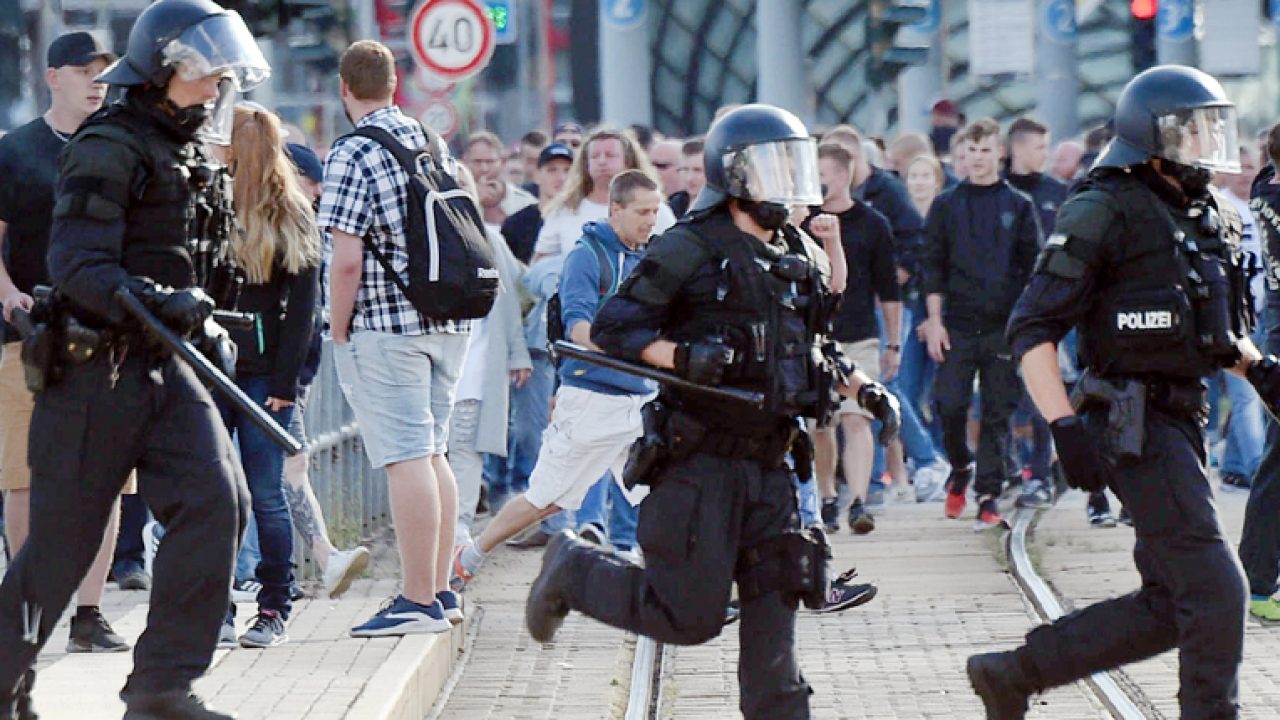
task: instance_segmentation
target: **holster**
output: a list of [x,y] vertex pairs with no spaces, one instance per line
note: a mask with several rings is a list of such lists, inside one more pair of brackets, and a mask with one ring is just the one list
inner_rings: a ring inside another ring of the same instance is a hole
[[640,484],[653,484],[664,468],[671,454],[671,450],[666,435],[666,425],[670,414],[669,407],[659,399],[654,399],[642,407],[643,434],[630,448],[622,479],[624,487],[631,489]]
[[82,364],[92,359],[107,343],[104,333],[85,326],[58,304],[57,298],[45,293],[38,296],[30,314],[34,322],[31,333],[22,341],[21,357],[24,368],[25,383],[32,393],[40,393],[61,381],[68,366]]
[[1086,371],[1076,384],[1071,397],[1073,408],[1079,413],[1097,410],[1107,412],[1106,448],[1115,462],[1134,462],[1141,458],[1145,442],[1145,420],[1148,398],[1148,386],[1143,381],[1131,378],[1108,381]]
[[774,591],[781,592],[793,605],[797,600],[810,609],[820,609],[825,605],[830,588],[829,564],[832,557],[831,549],[821,528],[813,527],[802,530],[784,533],[744,549],[740,552],[736,568],[736,577],[741,598],[745,602]]

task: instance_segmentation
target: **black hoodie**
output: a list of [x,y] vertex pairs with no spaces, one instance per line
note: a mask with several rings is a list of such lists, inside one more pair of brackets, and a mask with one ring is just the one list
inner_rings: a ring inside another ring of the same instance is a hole
[[1280,185],[1270,182],[1276,177],[1276,168],[1269,163],[1254,180],[1251,188],[1249,206],[1255,218],[1260,234],[1266,275],[1265,282],[1267,305],[1271,308],[1280,308]]

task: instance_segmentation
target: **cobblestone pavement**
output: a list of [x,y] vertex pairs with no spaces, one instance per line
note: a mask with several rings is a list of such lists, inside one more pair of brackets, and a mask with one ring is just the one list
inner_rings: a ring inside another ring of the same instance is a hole
[[[1065,607],[1082,607],[1102,599],[1130,592],[1139,586],[1139,576],[1132,564],[1133,530],[1123,526],[1112,529],[1091,529],[1084,520],[1085,495],[1074,491],[1062,499],[1054,510],[1044,515],[1036,531],[1034,544],[1038,551],[1041,572],[1064,599]],[[1263,626],[1252,619],[1247,624],[1244,665],[1240,674],[1241,718],[1275,718],[1280,704],[1280,676],[1275,671],[1274,659],[1280,656],[1280,628]],[[1170,651],[1152,659],[1127,667],[1124,672],[1150,701],[1159,717],[1177,718],[1178,658],[1176,652]],[[1217,499],[1222,523],[1234,547],[1238,544],[1247,497],[1244,493],[1219,493]]]
[[[944,521],[940,504],[891,506],[876,532],[864,538],[843,534],[833,538],[837,570],[857,563],[861,576],[878,583],[881,594],[867,606],[833,616],[801,615],[798,626],[803,668],[816,693],[812,702],[815,718],[981,718],[981,703],[973,696],[962,669],[967,655],[1014,644],[1033,624],[1034,614],[996,558],[996,535],[972,533],[970,521]],[[502,550],[488,562],[467,595],[485,611],[462,676],[440,718],[621,718],[629,676],[630,650],[621,633],[572,613],[554,644],[543,647],[532,642],[523,628],[523,602],[541,552]],[[737,627],[732,627],[720,637],[702,646],[668,648],[668,671],[664,681],[664,718],[695,719],[737,717]],[[1100,706],[1082,688],[1072,686],[1047,694],[1030,717],[1069,720],[1106,718]]]

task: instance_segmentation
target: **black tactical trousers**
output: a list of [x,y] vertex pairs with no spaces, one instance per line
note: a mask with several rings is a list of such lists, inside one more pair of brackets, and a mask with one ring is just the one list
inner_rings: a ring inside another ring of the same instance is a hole
[[[721,634],[740,550],[799,526],[794,488],[789,470],[764,470],[755,462],[698,454],[669,468],[640,507],[637,537],[644,553],[644,569],[595,549],[578,552],[570,566],[573,573],[571,608],[603,622],[665,643],[688,645],[703,643]],[[775,591],[742,603],[739,628],[740,648],[738,675],[741,693],[740,709],[747,719],[799,720],[809,718],[808,697],[812,692],[800,673],[795,654],[795,607]]]
[[[1026,650],[1043,687],[1062,685],[1100,671],[1135,662],[1175,648],[1179,649],[1181,719],[1186,720],[1213,720],[1238,717],[1238,669],[1241,662],[1245,619],[1246,591],[1240,566],[1220,526],[1206,472],[1203,430],[1195,420],[1172,418],[1148,407],[1146,445],[1140,462],[1119,466],[1112,488],[1132,515],[1136,534],[1134,557],[1143,582],[1140,590],[1072,612],[1052,624],[1039,627],[1027,636]],[[1091,429],[1098,418],[1089,416]]]
[[1270,596],[1278,590],[1277,579],[1280,572],[1280,426],[1267,414],[1266,419],[1266,438],[1262,458],[1252,481],[1239,550],[1251,593],[1261,596]]
[[1014,469],[1010,466],[1011,418],[1022,394],[1022,384],[1012,352],[1001,331],[979,332],[952,330],[950,334],[951,349],[937,369],[934,387],[934,398],[943,433],[944,449],[953,468],[960,469],[972,464],[975,458],[967,443],[967,421],[972,402],[974,378],[978,377],[981,411],[981,429],[976,460],[975,491],[980,495],[1000,495],[1005,480]]
[[68,368],[64,380],[38,395],[28,438],[32,471],[30,536],[0,584],[0,711],[46,641],[98,550],[110,509],[131,470],[139,470],[139,492],[166,532],[155,561],[147,629],[136,644],[134,669],[124,690],[149,693],[186,688],[209,667],[224,613],[238,539],[247,519],[247,488],[224,427],[208,393],[189,368],[173,358],[159,363],[129,352],[113,390],[107,351],[86,364]]

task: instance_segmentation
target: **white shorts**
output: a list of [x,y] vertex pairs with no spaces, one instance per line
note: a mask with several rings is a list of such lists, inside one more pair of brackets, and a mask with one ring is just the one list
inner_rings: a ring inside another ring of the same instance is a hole
[[577,510],[591,487],[610,469],[620,478],[630,446],[643,432],[641,408],[653,395],[609,395],[563,385],[558,390],[550,423],[543,433],[541,449],[530,477],[526,498],[534,506],[541,509],[553,504],[565,510]]

